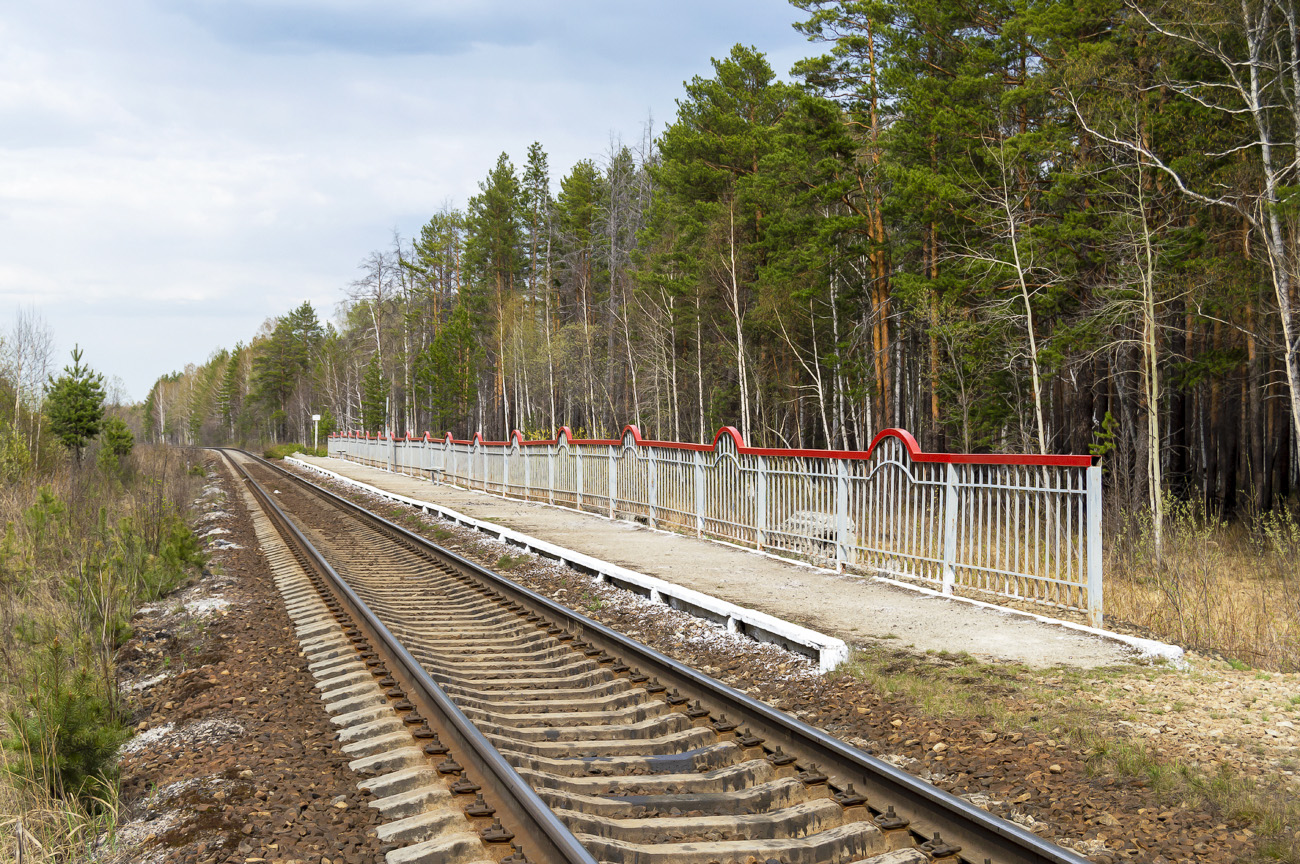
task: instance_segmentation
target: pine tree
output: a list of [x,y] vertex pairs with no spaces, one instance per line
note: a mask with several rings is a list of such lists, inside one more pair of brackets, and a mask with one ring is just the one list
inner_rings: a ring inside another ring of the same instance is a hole
[[529,146],[528,155],[521,180],[523,192],[529,263],[529,301],[542,304],[541,316],[546,352],[547,383],[550,429],[557,426],[554,336],[555,309],[552,297],[552,255],[551,240],[553,228],[552,219],[555,205],[550,193],[550,180],[547,154],[538,141]]
[[497,381],[495,388],[499,412],[501,438],[508,434],[514,419],[508,384],[506,329],[507,310],[521,284],[525,263],[521,188],[513,166],[506,153],[502,153],[485,181],[479,183],[480,193],[470,199],[466,221],[468,236],[465,246],[465,260],[473,277],[472,294],[480,307],[487,306],[493,331],[490,342]]
[[426,350],[416,360],[416,380],[420,389],[428,398],[433,432],[442,433],[463,426],[477,391],[476,384],[482,359],[482,352],[476,344],[467,308],[461,303]]
[[51,431],[74,455],[76,462],[80,466],[86,444],[100,432],[104,411],[103,376],[81,364],[83,351],[75,345],[72,352],[73,366],[64,366],[64,374],[57,379],[50,375],[47,387],[47,410]]
[[317,426],[318,434],[321,441],[325,441],[337,430],[338,426],[336,419],[328,407],[324,407],[320,413],[320,419]]
[[246,348],[242,343],[237,343],[230,353],[230,358],[226,365],[217,397],[217,408],[220,415],[219,419],[226,430],[227,440],[235,440],[237,420],[242,411],[243,367]]
[[[294,418],[296,428],[302,428],[305,413],[303,404],[291,406],[291,399],[306,380],[323,333],[311,303],[305,302],[277,321],[270,338],[258,347],[253,360],[252,377],[254,399],[263,405],[271,417],[277,440],[284,440],[288,433],[290,420]],[[289,412],[291,407],[298,407],[297,417],[291,418]]]
[[388,392],[377,352],[371,358],[366,368],[362,381],[362,421],[365,432],[378,433],[383,429],[387,416],[387,402]]
[[107,469],[116,469],[120,467],[122,459],[130,454],[134,445],[134,438],[133,434],[124,421],[118,417],[110,417],[103,423],[101,446],[98,458],[100,466]]
[[750,438],[755,411],[751,399],[752,350],[747,345],[753,330],[745,322],[751,307],[756,267],[761,267],[765,211],[769,209],[756,182],[764,159],[773,151],[777,129],[797,93],[792,86],[778,82],[765,56],[751,48],[736,44],[727,58],[713,61],[716,77],[707,80],[698,76],[686,85],[687,98],[678,102],[678,120],[665,131],[661,144],[662,161],[654,176],[670,202],[673,219],[695,263],[702,306],[707,296],[731,321],[719,324],[717,332],[733,359],[727,412],[740,427],[743,436]]

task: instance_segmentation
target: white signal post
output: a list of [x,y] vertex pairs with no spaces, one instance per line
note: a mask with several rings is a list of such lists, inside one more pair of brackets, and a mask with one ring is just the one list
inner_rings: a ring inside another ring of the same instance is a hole
[[321,414],[313,414],[312,419],[314,424],[313,443],[313,450],[318,449],[318,442],[319,422],[321,418]]

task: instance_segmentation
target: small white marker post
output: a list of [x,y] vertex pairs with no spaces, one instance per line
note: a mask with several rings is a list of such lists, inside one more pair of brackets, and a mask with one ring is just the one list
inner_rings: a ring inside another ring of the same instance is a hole
[[318,440],[319,422],[321,418],[321,414],[313,414],[312,419],[314,424],[313,443],[313,450],[318,449]]

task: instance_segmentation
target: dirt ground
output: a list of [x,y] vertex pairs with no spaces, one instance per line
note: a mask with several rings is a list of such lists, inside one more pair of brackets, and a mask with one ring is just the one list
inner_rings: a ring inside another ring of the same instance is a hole
[[118,836],[106,845],[101,859],[116,864],[216,864],[220,862],[300,864],[374,864],[382,859],[380,847],[370,831],[378,812],[366,806],[308,673],[239,496],[230,495],[232,480],[212,457],[203,497],[195,503],[196,526],[212,558],[201,580],[142,610],[131,623],[136,634],[117,656],[119,684],[128,695],[138,733],[122,748],[123,810]]
[[504,499],[378,470],[335,458],[306,457],[299,453],[296,457],[376,487],[448,507],[470,517],[498,524],[591,556],[788,620],[839,638],[851,644],[873,639],[894,639],[917,650],[965,652],[984,659],[1010,661],[1045,668],[1062,664],[1090,668],[1122,663],[1132,652],[1116,643],[998,611],[927,596],[855,576],[840,575],[725,545],[544,505]]
[[1098,862],[1219,862],[1298,859],[1300,824],[1294,802],[1300,799],[1300,734],[1300,677],[1235,669],[1222,662],[1192,654],[1183,669],[1161,664],[1058,664],[1047,668],[963,652],[949,639],[943,649],[917,650],[899,633],[895,639],[855,639],[852,662],[835,673],[821,677],[803,658],[726,633],[711,625],[481,535],[346,486],[325,483],[517,581],[668,653],[983,807],[1068,846]]

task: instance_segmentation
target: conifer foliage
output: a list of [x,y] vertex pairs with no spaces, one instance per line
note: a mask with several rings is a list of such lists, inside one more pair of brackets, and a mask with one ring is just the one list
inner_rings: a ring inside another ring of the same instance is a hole
[[80,466],[86,445],[99,434],[103,422],[104,412],[103,376],[82,364],[83,351],[76,345],[72,352],[72,365],[64,367],[63,374],[57,379],[50,375],[47,391],[46,411],[51,430],[67,449],[72,452],[78,465]]
[[107,469],[117,469],[121,467],[122,460],[131,453],[134,447],[134,436],[126,422],[119,417],[108,417],[104,422],[101,434],[101,445],[97,463]]
[[369,433],[377,433],[383,431],[386,418],[386,391],[377,354],[371,358],[362,381],[361,417],[364,430]]
[[721,425],[736,425],[754,445],[864,449],[884,427],[906,427],[931,451],[1083,453],[1105,445],[1109,500],[1158,508],[1166,493],[1201,502],[1214,512],[1260,514],[1289,499],[1300,484],[1300,151],[1300,103],[1295,94],[1295,2],[1255,0],[1237,7],[1144,0],[1008,2],[1004,0],[792,0],[791,19],[815,46],[785,77],[755,48],[737,45],[686,85],[670,123],[554,174],[542,144],[484,161],[485,177],[462,211],[445,205],[412,237],[365,256],[334,326],[318,327],[307,305],[268,322],[253,342],[158,383],[147,407],[156,436],[202,443],[261,436],[311,438],[311,416],[327,408],[344,428],[505,439],[513,431],[550,435],[560,425],[612,437],[631,422],[652,438],[707,442]]

